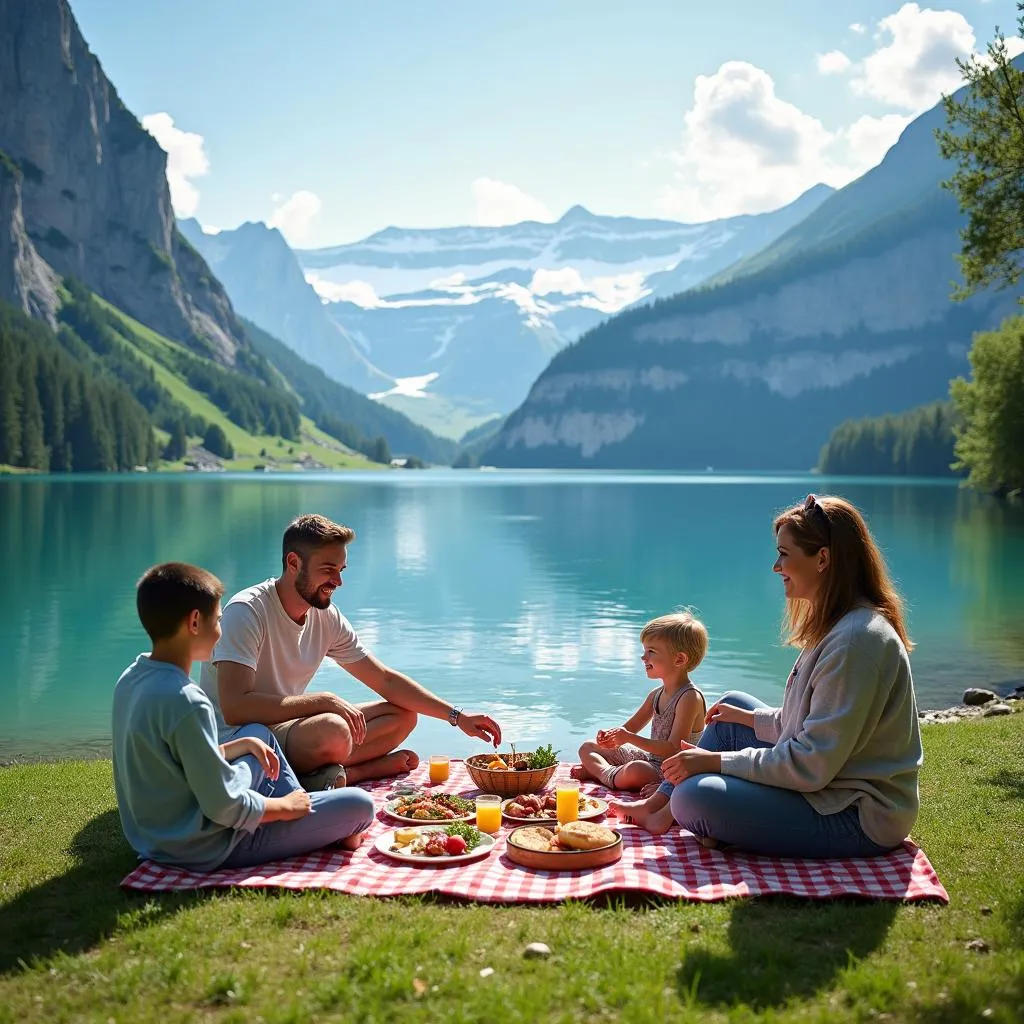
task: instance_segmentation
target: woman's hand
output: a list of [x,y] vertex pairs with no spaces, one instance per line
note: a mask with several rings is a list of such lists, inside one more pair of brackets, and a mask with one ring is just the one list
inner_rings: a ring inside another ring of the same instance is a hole
[[668,757],[662,762],[661,769],[665,779],[676,786],[692,775],[721,773],[721,758],[717,752],[707,751],[682,740],[680,753]]
[[501,729],[497,722],[485,714],[464,714],[460,713],[458,719],[458,726],[466,735],[486,741],[496,748],[501,742]]
[[723,702],[718,702],[708,709],[705,718],[705,726],[716,722],[733,722],[754,729],[754,713]]

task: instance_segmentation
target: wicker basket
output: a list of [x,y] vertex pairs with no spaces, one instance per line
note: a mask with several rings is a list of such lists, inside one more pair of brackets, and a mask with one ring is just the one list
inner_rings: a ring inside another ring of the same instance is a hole
[[[505,771],[488,769],[482,765],[492,759],[494,755],[473,755],[465,761],[468,773],[478,788],[483,792],[509,797],[538,792],[549,783],[555,772],[557,764],[545,768],[522,771]],[[512,755],[499,755],[507,763]],[[517,762],[520,756],[527,758],[527,754],[517,755]]]

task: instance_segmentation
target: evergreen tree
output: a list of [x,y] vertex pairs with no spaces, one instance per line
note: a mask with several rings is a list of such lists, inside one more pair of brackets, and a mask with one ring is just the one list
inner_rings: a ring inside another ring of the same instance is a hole
[[234,450],[222,427],[216,423],[211,423],[208,427],[204,436],[203,445],[206,449],[214,454],[226,459],[234,459]]
[[20,465],[27,468],[49,470],[49,454],[44,441],[44,423],[37,385],[36,365],[37,361],[34,353],[23,357],[20,364],[19,381],[19,391],[21,402],[21,446]]
[[5,333],[0,339],[0,464],[13,465],[21,465],[21,415],[17,397],[18,391],[17,354],[13,343]]
[[73,455],[73,470],[80,472],[105,472],[114,470],[116,466],[114,443],[106,416],[91,383],[83,378],[79,383],[75,414],[69,426],[68,433]]
[[376,438],[371,444],[369,449],[365,454],[374,462],[384,464],[389,464],[391,460],[391,453],[386,438],[382,435]]
[[186,428],[183,420],[177,419],[171,426],[169,440],[163,451],[163,458],[169,461],[176,461],[184,458],[187,451],[187,443]]
[[51,471],[65,471],[71,468],[66,461],[65,415],[62,380],[65,370],[55,354],[50,354],[40,365],[38,376],[39,397],[45,426],[44,441],[49,451]]

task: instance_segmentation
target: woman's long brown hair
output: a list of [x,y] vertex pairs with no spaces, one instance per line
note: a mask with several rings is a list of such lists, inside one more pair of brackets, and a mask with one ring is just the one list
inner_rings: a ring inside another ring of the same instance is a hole
[[781,527],[786,526],[794,542],[806,555],[814,555],[825,546],[829,549],[830,559],[818,597],[814,603],[804,600],[788,600],[784,622],[785,643],[802,648],[810,648],[820,643],[837,621],[859,604],[865,604],[874,608],[888,620],[909,652],[913,647],[906,628],[903,603],[889,575],[885,561],[862,516],[855,506],[840,497],[810,495],[803,504],[793,506],[778,515],[773,523],[776,536]]

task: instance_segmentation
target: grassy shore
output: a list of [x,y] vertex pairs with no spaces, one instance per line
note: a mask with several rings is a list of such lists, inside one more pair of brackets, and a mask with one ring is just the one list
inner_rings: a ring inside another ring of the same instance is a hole
[[[123,893],[116,885],[134,861],[120,834],[108,761],[25,765],[0,769],[0,1021],[263,1021],[430,1022],[723,1021],[947,1021],[1024,1021],[1024,715],[926,728],[921,818],[915,831],[951,895],[951,906],[765,899],[710,905],[619,899],[541,907],[480,907],[419,898],[380,900],[321,893],[228,892],[151,896]],[[525,960],[521,950],[530,941],[546,942],[554,954],[547,960]]]

